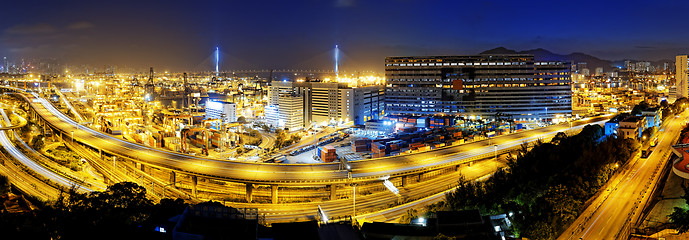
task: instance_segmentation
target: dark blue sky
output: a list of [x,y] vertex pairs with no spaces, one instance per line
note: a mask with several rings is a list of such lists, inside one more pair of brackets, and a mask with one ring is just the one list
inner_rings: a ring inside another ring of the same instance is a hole
[[338,43],[344,54],[343,65],[344,70],[382,70],[384,57],[389,55],[472,54],[500,46],[518,50],[544,48],[559,54],[582,52],[606,59],[615,60],[626,58],[651,60],[670,59],[676,54],[689,52],[689,24],[686,20],[689,4],[684,1],[444,1],[391,0],[217,1],[130,1],[5,1],[0,8],[0,55],[12,58],[55,57],[69,63],[100,65],[113,64],[140,67],[152,66],[172,70],[209,70],[209,56],[217,44],[223,53],[223,69],[268,68],[325,68],[330,66],[333,46]]

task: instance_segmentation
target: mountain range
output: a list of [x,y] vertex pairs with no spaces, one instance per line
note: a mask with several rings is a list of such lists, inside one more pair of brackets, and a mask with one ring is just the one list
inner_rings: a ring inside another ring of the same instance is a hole
[[[504,48],[506,47],[498,47],[496,48],[481,52],[480,54],[533,54],[536,61],[557,61],[579,63],[586,63],[589,70],[593,73],[596,68],[601,67],[607,72],[611,71],[615,68],[624,67],[624,62],[627,60],[634,62],[640,61],[636,60],[627,59],[615,61],[601,59],[591,55],[579,52],[575,52],[567,55],[556,54],[547,50],[540,48],[530,50],[520,51]],[[663,63],[668,62],[674,65],[674,60],[664,60],[650,61],[652,66],[663,65]]]

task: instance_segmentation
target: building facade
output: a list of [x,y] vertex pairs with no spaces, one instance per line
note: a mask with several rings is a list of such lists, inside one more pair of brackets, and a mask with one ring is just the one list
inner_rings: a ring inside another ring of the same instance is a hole
[[383,115],[384,101],[384,86],[379,86],[357,87],[353,88],[341,83],[305,82],[273,82],[269,89],[269,103],[266,109],[266,119],[269,124],[279,125],[278,122],[282,117],[286,115],[285,111],[294,113],[299,106],[294,98],[294,103],[290,105],[290,110],[284,109],[283,105],[287,102],[287,97],[301,98],[301,118],[292,118],[302,120],[302,127],[308,127],[312,124],[348,123],[351,122],[356,125],[364,125],[366,120],[375,119],[379,119]]
[[265,109],[266,124],[276,128],[285,128],[289,131],[296,131],[304,128],[304,110],[305,112],[304,103],[305,99],[304,95],[305,89],[301,84],[290,82],[273,82],[268,91],[268,104]]
[[224,123],[235,122],[237,119],[237,113],[236,104],[231,102],[221,101],[208,101],[205,106],[206,118],[209,119],[220,119]]
[[676,57],[675,68],[676,92],[676,99],[689,96],[689,80],[688,73],[689,75],[688,68],[689,68],[688,63],[688,55],[678,55]]
[[572,116],[570,67],[561,62],[535,62],[533,55],[515,54],[509,55],[442,56],[406,57],[387,57],[385,65],[386,73],[386,90],[385,95],[386,113],[395,114],[418,114],[425,115],[446,114],[467,117],[485,118],[506,117],[518,121],[535,121]]
[[355,125],[365,125],[368,120],[377,120],[382,118],[385,113],[385,90],[384,86],[369,86],[367,87],[363,87],[353,88],[353,113],[352,120]]
[[617,135],[618,137],[636,139],[640,139],[644,130],[645,130],[646,124],[645,118],[640,116],[631,116],[619,122],[619,126],[617,130],[618,131]]

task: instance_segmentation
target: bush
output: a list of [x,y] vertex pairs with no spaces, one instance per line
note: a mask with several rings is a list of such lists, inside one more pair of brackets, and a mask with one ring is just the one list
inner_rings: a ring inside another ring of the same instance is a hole
[[524,144],[515,157],[508,160],[509,170],[499,170],[484,182],[470,182],[460,178],[459,186],[452,192],[446,194],[446,200],[443,207],[436,206],[432,209],[464,210],[479,209],[482,213],[491,215],[512,212],[516,213],[513,222],[520,228],[522,236],[532,239],[550,239],[576,219],[586,201],[595,194],[617,169],[616,163],[625,163],[639,147],[637,140],[627,139],[604,138],[603,129],[597,125],[589,125],[584,127],[579,134],[569,137],[559,133],[556,140],[560,144],[548,143],[537,143],[530,151]]

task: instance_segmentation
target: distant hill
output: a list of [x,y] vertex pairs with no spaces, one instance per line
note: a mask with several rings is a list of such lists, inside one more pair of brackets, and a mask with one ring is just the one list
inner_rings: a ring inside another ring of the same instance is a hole
[[616,66],[613,66],[612,61],[599,59],[599,58],[584,53],[576,52],[566,55],[562,55],[553,53],[547,50],[540,48],[529,50],[523,51],[519,51],[508,49],[503,47],[500,47],[492,49],[479,53],[482,54],[533,54],[536,61],[556,61],[580,63],[587,62],[587,68],[593,73],[597,67],[602,67],[606,72],[611,70]]

